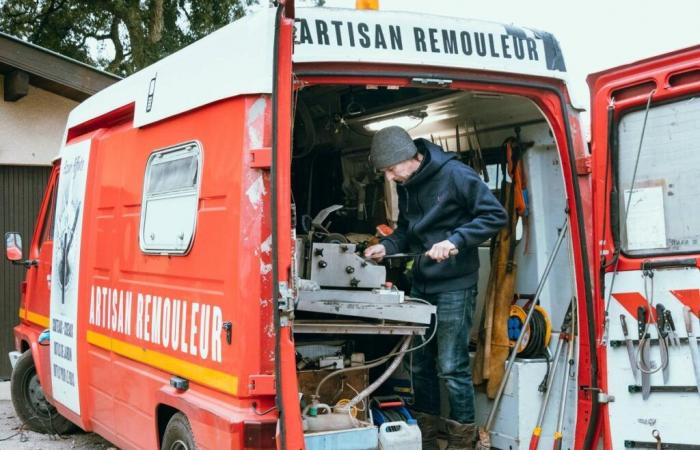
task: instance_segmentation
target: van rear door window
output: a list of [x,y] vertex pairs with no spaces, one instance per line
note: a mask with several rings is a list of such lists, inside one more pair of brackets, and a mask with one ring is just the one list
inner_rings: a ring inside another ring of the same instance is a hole
[[147,163],[141,216],[140,243],[141,250],[146,253],[169,254],[186,254],[190,249],[195,233],[198,204],[202,155],[200,145],[194,141],[152,153]]
[[[644,119],[645,109],[624,114],[618,125],[619,147],[618,180],[620,212],[619,216],[623,251],[633,256],[695,252],[700,250],[700,215],[695,213],[700,195],[700,185],[698,178],[700,163],[700,98],[687,98],[650,108],[633,188],[632,184]],[[626,225],[622,223],[625,219],[625,206],[629,203]]]

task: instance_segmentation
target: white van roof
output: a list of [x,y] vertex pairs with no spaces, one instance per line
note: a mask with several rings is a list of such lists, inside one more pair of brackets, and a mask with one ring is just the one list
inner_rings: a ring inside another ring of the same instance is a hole
[[[430,66],[485,70],[566,79],[565,66],[558,43],[551,34],[497,23],[411,13],[322,8],[297,8],[294,63],[328,62],[355,62]],[[134,126],[140,127],[222,99],[245,94],[272,93],[275,8],[267,8],[236,21],[101,91],[77,106],[68,116],[68,129],[132,103],[135,107]]]

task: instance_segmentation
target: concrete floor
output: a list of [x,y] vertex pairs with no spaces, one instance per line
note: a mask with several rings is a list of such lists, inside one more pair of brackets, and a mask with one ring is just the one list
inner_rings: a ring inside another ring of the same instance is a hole
[[22,430],[21,421],[16,417],[10,396],[10,381],[0,382],[0,450],[52,450],[77,449],[118,450],[114,446],[99,436],[91,433],[79,433],[67,436],[54,436]]

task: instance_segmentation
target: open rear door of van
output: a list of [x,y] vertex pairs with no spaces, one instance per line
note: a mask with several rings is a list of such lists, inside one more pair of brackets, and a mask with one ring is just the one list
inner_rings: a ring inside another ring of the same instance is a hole
[[275,356],[275,382],[276,396],[279,418],[276,443],[279,449],[304,449],[304,443],[299,404],[296,371],[295,351],[290,317],[293,311],[293,299],[291,293],[291,279],[290,275],[292,248],[291,170],[292,94],[292,62],[294,1],[280,1],[275,22],[275,49],[273,63],[273,117],[272,130],[273,136],[271,170],[273,269],[273,297],[275,301],[275,323],[276,329]]
[[588,76],[592,108],[592,165],[594,201],[594,238],[599,247],[596,276],[597,335],[600,366],[600,385],[604,402],[602,429],[605,449],[653,448],[700,449],[697,413],[700,407],[700,361],[696,336],[700,335],[700,271],[697,264],[700,251],[700,222],[698,169],[700,165],[700,45]]

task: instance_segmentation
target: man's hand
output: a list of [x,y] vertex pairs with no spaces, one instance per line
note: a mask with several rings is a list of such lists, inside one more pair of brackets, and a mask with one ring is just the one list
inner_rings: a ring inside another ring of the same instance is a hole
[[377,244],[369,247],[365,249],[364,254],[365,258],[370,258],[376,261],[380,261],[386,254],[386,249],[383,244]]
[[444,240],[433,245],[431,249],[426,253],[427,256],[438,262],[442,262],[458,252],[455,245],[449,240]]

